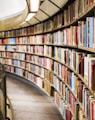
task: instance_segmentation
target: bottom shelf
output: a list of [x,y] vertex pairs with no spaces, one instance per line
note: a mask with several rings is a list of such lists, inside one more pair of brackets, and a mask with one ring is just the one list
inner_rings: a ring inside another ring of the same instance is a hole
[[13,119],[12,106],[10,101],[8,97],[7,96],[6,103],[6,120],[13,120]]

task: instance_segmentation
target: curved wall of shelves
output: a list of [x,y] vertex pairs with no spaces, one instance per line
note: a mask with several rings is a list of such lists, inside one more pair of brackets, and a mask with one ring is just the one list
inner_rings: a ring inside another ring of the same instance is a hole
[[[65,120],[94,120],[95,118],[94,114],[95,110],[95,40],[94,36],[95,30],[95,22],[94,13],[95,3],[90,0],[73,0],[67,3],[61,11],[56,14],[51,18],[38,24],[25,28],[14,30],[9,31],[5,31],[5,36],[2,36],[0,43],[0,62],[6,65],[7,71],[15,75],[17,75],[30,81],[34,83],[47,92],[49,96],[53,95],[55,103],[60,111],[62,115]],[[0,34],[4,35],[4,31]]]

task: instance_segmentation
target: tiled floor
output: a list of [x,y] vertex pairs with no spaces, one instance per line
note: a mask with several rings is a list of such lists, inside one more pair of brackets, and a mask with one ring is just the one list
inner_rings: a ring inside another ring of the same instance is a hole
[[7,78],[7,94],[11,101],[13,107],[13,111],[14,119],[12,120],[63,120],[60,114],[52,100],[52,99],[42,92],[34,86],[30,87],[19,81],[15,80],[11,78]]

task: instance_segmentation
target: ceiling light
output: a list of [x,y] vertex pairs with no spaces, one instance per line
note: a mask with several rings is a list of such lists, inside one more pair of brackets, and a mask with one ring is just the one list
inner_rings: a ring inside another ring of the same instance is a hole
[[20,24],[21,25],[22,25],[26,23],[25,21]]
[[30,0],[30,12],[37,12],[39,8],[40,2],[40,0]]
[[29,13],[27,16],[26,20],[24,21],[29,21],[35,14],[36,13]]

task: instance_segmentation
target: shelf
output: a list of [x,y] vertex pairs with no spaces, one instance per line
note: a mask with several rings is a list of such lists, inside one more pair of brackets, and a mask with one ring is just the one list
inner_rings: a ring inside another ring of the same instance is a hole
[[78,49],[80,49],[84,51],[89,52],[95,53],[95,49],[93,48],[82,47],[78,46]]
[[0,57],[1,58],[6,59],[10,59],[15,60],[24,61],[25,63],[25,60],[18,59],[9,57]]
[[[7,116],[5,116],[11,120],[13,120],[13,110],[12,105],[9,98],[8,97],[7,95],[6,102],[7,106],[6,104],[7,112],[6,110]],[[9,106],[9,107],[8,108],[8,106]]]
[[18,68],[25,70],[25,68],[18,66],[13,65],[9,64],[4,64],[6,65]]

